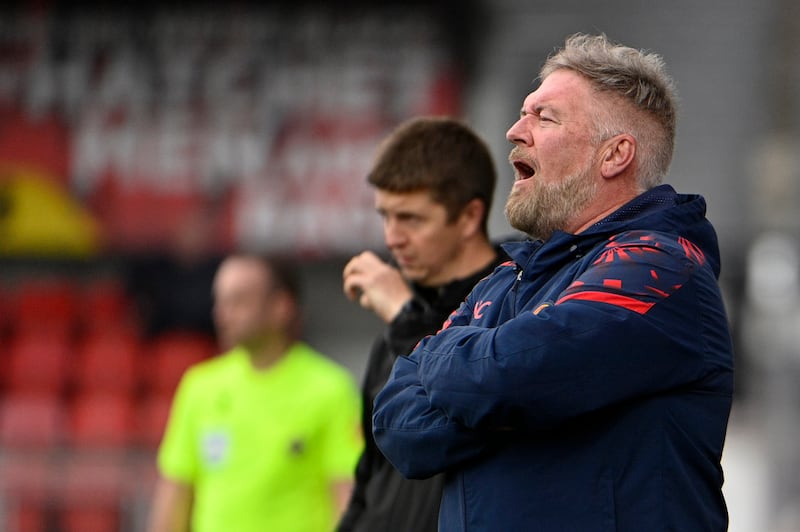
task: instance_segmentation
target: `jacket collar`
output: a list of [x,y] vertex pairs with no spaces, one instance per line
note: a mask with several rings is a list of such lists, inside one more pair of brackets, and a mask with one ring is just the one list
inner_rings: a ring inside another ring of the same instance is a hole
[[672,186],[664,184],[644,192],[578,235],[557,230],[547,241],[533,240],[506,243],[502,247],[514,261],[525,269],[526,273],[535,273],[528,268],[530,259],[536,254],[536,271],[545,270],[571,257],[580,257],[587,250],[614,234],[633,229],[645,229],[658,231],[681,232],[688,238],[696,237],[703,242],[707,241],[710,225],[705,218],[705,201],[700,195],[678,195]]

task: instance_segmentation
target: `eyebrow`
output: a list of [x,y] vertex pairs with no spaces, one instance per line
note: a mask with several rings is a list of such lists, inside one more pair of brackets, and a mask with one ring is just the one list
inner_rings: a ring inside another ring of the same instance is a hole
[[554,107],[545,103],[541,103],[536,105],[532,108],[531,112],[527,112],[524,106],[520,109],[520,117],[525,116],[529,114],[539,115],[545,110],[549,110],[555,114],[558,114]]

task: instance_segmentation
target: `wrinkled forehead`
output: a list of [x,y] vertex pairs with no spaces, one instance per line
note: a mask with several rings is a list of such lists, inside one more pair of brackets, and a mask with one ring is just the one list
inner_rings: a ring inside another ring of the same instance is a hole
[[540,85],[524,99],[522,111],[526,113],[531,113],[543,108],[550,108],[565,111],[589,108],[597,98],[597,94],[593,89],[590,82],[583,76],[573,71],[566,69],[560,69],[553,72],[541,81]]

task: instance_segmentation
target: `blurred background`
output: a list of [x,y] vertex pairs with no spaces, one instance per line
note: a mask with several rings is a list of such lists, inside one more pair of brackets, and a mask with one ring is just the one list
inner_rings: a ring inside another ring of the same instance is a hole
[[464,118],[489,142],[501,175],[490,225],[493,239],[513,237],[502,210],[512,179],[504,137],[546,56],[574,31],[605,32],[611,39],[661,53],[676,81],[681,100],[676,155],[668,181],[680,191],[704,194],[724,253],[722,281],[737,348],[737,392],[723,461],[732,532],[800,531],[800,332],[800,218],[798,214],[800,141],[800,6],[789,0],[692,1],[469,0],[458,2],[291,1],[176,4],[144,1],[131,8],[96,2],[23,1],[0,9],[0,531],[142,530],[155,477],[154,457],[176,381],[186,365],[216,353],[210,319],[210,282],[219,259],[227,251],[244,247],[295,257],[305,280],[306,338],[311,344],[348,367],[359,382],[370,344],[381,324],[341,295],[341,269],[350,256],[366,248],[383,251],[380,227],[364,177],[379,141],[397,122],[418,114],[448,114]]

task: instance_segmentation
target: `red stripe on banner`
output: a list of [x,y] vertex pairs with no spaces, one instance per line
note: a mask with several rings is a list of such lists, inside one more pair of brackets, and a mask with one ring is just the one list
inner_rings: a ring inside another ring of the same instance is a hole
[[561,298],[555,303],[558,305],[570,300],[594,301],[595,302],[605,303],[624,308],[640,314],[644,314],[652,307],[654,303],[649,303],[633,298],[604,292],[582,291]]

